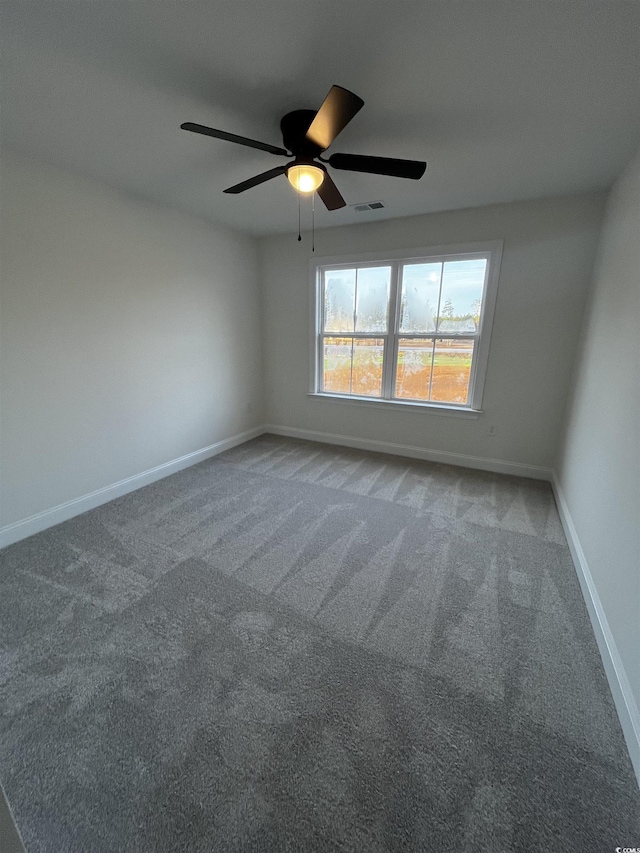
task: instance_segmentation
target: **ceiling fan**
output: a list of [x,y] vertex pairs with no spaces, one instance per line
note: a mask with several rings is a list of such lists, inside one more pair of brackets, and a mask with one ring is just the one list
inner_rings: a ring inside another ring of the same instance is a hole
[[182,123],[182,129],[240,144],[280,156],[295,158],[289,163],[276,167],[226,189],[225,193],[238,194],[285,173],[290,183],[299,192],[305,194],[317,192],[327,209],[333,210],[345,207],[346,203],[328,172],[325,163],[338,170],[346,170],[419,180],[426,170],[426,162],[373,156],[334,153],[327,160],[321,156],[364,104],[363,100],[345,88],[333,85],[319,110],[296,110],[285,115],[280,122],[284,147],[279,147],[241,136],[190,122]]

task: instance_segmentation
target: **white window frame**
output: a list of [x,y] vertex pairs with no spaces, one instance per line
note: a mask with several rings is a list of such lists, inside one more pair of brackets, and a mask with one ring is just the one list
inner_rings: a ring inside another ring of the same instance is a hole
[[[400,408],[464,416],[476,416],[481,413],[503,246],[502,239],[487,242],[428,247],[397,251],[314,257],[310,263],[310,397],[381,407]],[[398,341],[402,337],[433,339],[460,338],[465,335],[448,333],[401,333],[399,329],[401,292],[400,284],[400,271],[403,264],[419,262],[430,263],[483,258],[487,260],[479,327],[470,376],[468,401],[464,404],[398,399],[392,399],[396,369]],[[323,339],[323,323],[322,277],[325,269],[391,265],[391,277],[389,307],[389,325],[386,332],[349,333],[348,337],[378,338],[384,340],[382,391],[381,398],[322,391]]]

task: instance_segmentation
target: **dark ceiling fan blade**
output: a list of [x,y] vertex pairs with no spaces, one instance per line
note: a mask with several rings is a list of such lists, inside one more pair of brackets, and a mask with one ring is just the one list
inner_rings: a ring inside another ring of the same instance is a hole
[[283,174],[286,172],[286,166],[280,166],[262,173],[247,180],[224,190],[225,193],[237,194],[256,186],[264,182]]
[[343,87],[333,85],[306,132],[306,139],[312,142],[323,150],[329,147],[338,135],[364,105],[364,101],[356,95]]
[[318,189],[317,193],[328,210],[335,210],[346,206],[346,203],[329,174],[325,172],[325,176],[323,182]]
[[181,124],[181,129],[213,137],[243,145],[278,155],[289,156],[286,150],[272,145],[238,135],[215,129],[190,122]]
[[423,175],[427,166],[426,162],[382,157],[335,153],[327,160],[332,167],[341,170],[346,170],[419,180]]

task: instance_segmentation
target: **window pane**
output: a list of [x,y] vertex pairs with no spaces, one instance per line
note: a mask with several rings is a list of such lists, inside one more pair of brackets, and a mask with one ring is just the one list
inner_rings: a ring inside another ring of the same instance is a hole
[[425,264],[404,264],[402,268],[402,286],[400,332],[428,333],[436,330],[436,317],[438,310],[438,300],[442,267],[442,263],[429,263]]
[[368,268],[357,269],[357,291],[356,332],[387,332],[387,324],[391,266]]
[[349,394],[351,387],[351,370],[353,338],[325,338],[324,347],[323,390],[339,393]]
[[474,345],[474,339],[436,339],[435,344],[435,349],[431,390],[431,401],[465,404],[467,401]]
[[324,331],[331,332],[354,332],[354,324],[356,269],[343,269],[325,271],[324,304]]
[[382,375],[384,343],[383,339],[365,339],[355,338],[353,344],[352,394],[380,397],[382,389]]
[[384,344],[384,339],[339,338],[324,338],[323,390],[337,393],[364,396],[380,397],[382,390],[382,375]]
[[395,394],[396,398],[419,400],[428,400],[433,349],[434,344],[433,340],[415,339],[401,339],[399,342]]
[[442,290],[440,302],[440,314],[438,328],[440,332],[463,334],[475,333],[478,327],[483,293],[486,264],[486,259],[472,259],[474,260],[445,261],[442,279]]

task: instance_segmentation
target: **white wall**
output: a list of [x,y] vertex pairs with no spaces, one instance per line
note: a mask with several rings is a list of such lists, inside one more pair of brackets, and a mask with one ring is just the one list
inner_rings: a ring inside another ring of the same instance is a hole
[[[617,651],[635,703],[636,724],[640,738],[640,718],[636,717],[640,700],[640,151],[612,189],[608,201],[596,266],[590,306],[586,314],[573,383],[573,393],[567,408],[566,422],[557,463],[557,483],[575,531],[586,570],[590,574],[604,619]],[[640,779],[640,741],[635,745],[637,770]]]
[[255,240],[178,213],[127,198],[102,186],[4,152],[2,159],[1,431],[0,460],[2,480],[1,525],[7,525],[202,448],[261,423],[263,387],[257,253]]
[[[497,460],[545,469],[546,473],[553,462],[575,349],[591,275],[604,201],[599,195],[499,205],[323,230],[316,234],[316,257],[499,239],[505,240],[482,415],[477,421],[425,412],[381,411],[307,396],[309,379],[309,235],[299,244],[293,236],[262,239],[260,246],[261,269],[264,292],[267,421],[274,425],[418,447],[436,451]],[[486,435],[489,422],[498,425],[496,438]]]

